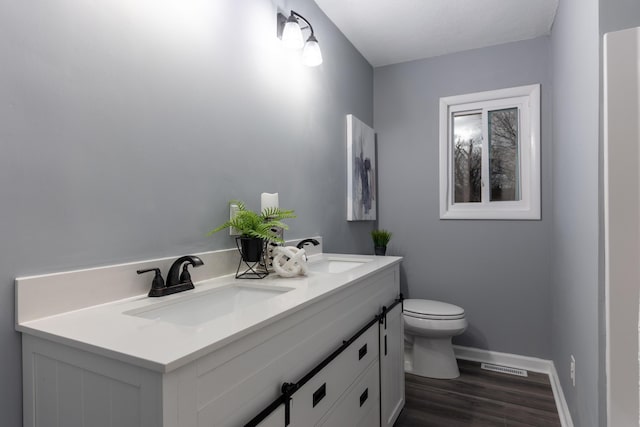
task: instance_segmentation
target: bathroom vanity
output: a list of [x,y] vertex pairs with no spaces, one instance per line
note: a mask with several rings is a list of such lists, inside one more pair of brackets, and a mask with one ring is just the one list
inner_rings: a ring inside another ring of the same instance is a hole
[[[104,292],[104,276],[134,274],[138,264],[110,267],[119,271],[86,271],[17,280],[17,330],[23,333],[24,426],[114,426],[182,427],[197,426],[312,426],[392,426],[404,404],[403,339],[402,305],[399,299],[399,258],[323,254],[311,258],[309,276],[285,279],[272,276],[259,281],[237,280],[231,276],[196,278],[196,290],[160,298],[138,295],[110,300],[108,295],[95,295]],[[87,301],[67,302],[51,294],[53,309],[43,306],[42,292],[79,289]]]

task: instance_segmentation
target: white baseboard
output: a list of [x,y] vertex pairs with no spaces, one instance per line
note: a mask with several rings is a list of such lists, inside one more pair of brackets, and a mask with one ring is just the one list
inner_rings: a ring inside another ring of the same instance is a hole
[[572,419],[562,389],[556,368],[552,361],[550,361],[552,372],[549,374],[556,404],[558,408],[562,426],[573,427]]
[[562,389],[554,363],[550,360],[505,353],[491,351],[469,347],[458,346],[453,345],[456,358],[460,359],[487,363],[523,369],[529,371],[547,374],[549,376],[551,385],[559,415],[562,427],[574,427]]

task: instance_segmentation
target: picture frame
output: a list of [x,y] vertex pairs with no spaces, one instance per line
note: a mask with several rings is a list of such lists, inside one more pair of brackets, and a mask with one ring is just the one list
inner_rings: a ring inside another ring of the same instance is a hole
[[347,221],[373,221],[377,219],[377,167],[375,131],[353,115],[346,115],[347,130]]

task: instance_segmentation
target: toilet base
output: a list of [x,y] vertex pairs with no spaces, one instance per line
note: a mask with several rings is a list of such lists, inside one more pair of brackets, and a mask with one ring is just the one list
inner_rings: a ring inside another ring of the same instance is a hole
[[460,376],[459,370],[452,345],[452,337],[438,338],[430,338],[414,336],[412,345],[405,352],[407,359],[405,362],[405,371],[420,376],[438,379],[453,379]]

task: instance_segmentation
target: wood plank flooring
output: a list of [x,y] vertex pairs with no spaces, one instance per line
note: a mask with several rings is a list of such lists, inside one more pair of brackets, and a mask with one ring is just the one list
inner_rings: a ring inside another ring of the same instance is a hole
[[453,380],[444,380],[430,379],[406,374],[406,404],[394,427],[443,427],[484,426],[517,427],[532,426],[536,427],[561,426],[548,375],[530,372],[527,378],[481,370],[480,363],[458,360],[461,377]]

